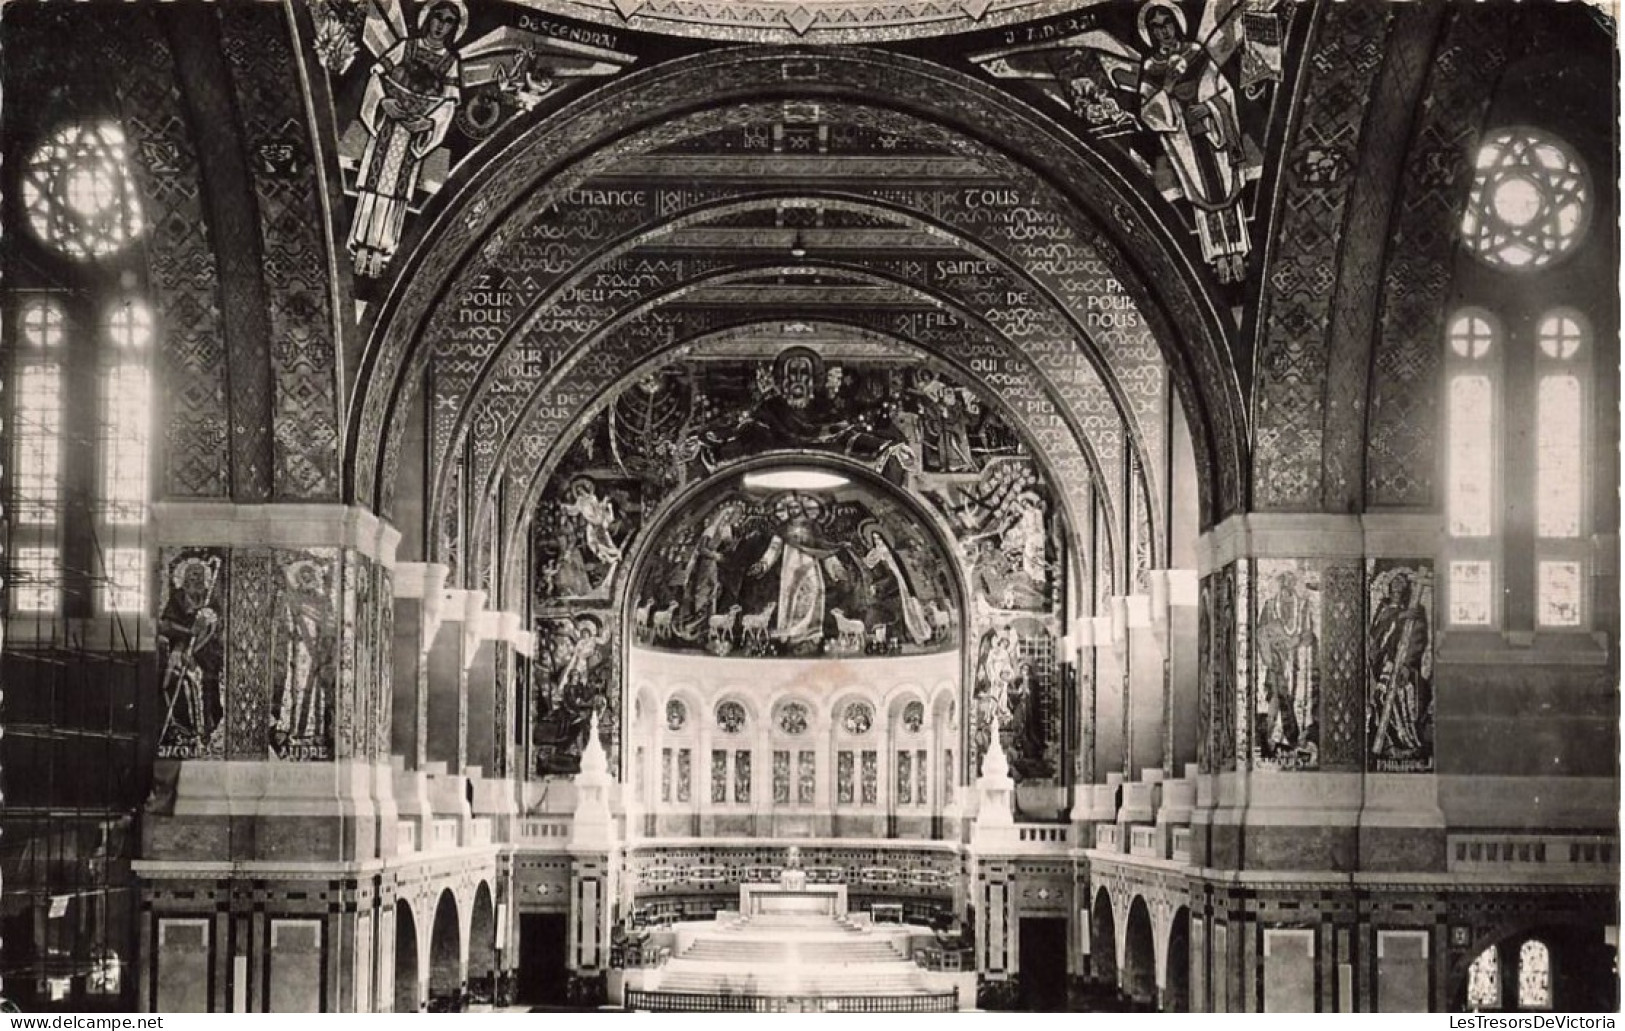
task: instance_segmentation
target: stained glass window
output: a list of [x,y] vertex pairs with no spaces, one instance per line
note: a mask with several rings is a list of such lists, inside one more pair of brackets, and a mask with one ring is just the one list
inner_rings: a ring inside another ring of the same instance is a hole
[[673,750],[669,748],[663,748],[661,756],[661,779],[660,798],[662,802],[671,802],[672,796]]
[[677,753],[676,796],[676,801],[680,803],[689,803],[692,798],[692,751],[687,748],[680,748]]
[[53,300],[40,298],[28,300],[22,307],[21,325],[24,342],[31,347],[43,349],[55,348],[63,342],[65,332],[64,317],[61,306]]
[[108,314],[107,325],[109,339],[118,350],[144,350],[151,343],[153,332],[153,315],[149,305],[137,299],[127,298],[114,305]]
[[21,196],[30,227],[41,240],[68,257],[79,259],[103,257],[122,249],[140,236],[144,228],[142,209],[128,163],[128,148],[122,128],[110,122],[91,125],[71,125],[58,130],[33,152],[22,171]]
[[62,416],[61,376],[59,367],[53,363],[24,364],[17,372],[17,399],[13,418],[16,453],[14,472],[15,501],[14,516],[20,523],[33,524],[49,523],[54,520],[60,492],[60,440]]
[[1571,538],[1580,536],[1584,475],[1582,466],[1584,417],[1582,388],[1578,376],[1566,375],[1544,375],[1539,380],[1537,403],[1537,533],[1544,538]]
[[773,802],[780,804],[788,804],[790,800],[790,754],[788,750],[774,750],[773,755],[772,778]]
[[896,752],[896,799],[899,804],[913,804],[912,758],[912,753],[906,750]]
[[711,754],[711,803],[723,803],[727,802],[728,778],[728,769],[727,752],[723,750],[713,750]]
[[1582,564],[1577,561],[1544,561],[1537,562],[1537,613],[1539,625],[1547,627],[1574,627],[1582,625]]
[[1542,354],[1547,358],[1565,361],[1575,357],[1585,340],[1585,332],[1580,322],[1573,315],[1558,313],[1545,316],[1539,325],[1537,339]]
[[8,585],[12,612],[55,612],[58,606],[60,593],[60,562],[58,550],[54,547],[30,547],[14,548]]
[[114,524],[138,524],[145,520],[148,492],[148,448],[150,413],[150,395],[148,373],[145,367],[131,363],[120,363],[106,370],[103,381],[104,443],[101,495],[106,505],[105,521]]
[[922,805],[928,803],[928,754],[926,750],[920,748],[916,753],[915,769],[916,773],[916,790],[915,794],[916,802]]
[[1478,360],[1488,355],[1495,341],[1496,334],[1494,326],[1483,314],[1475,312],[1464,312],[1457,315],[1451,322],[1448,333],[1448,340],[1451,351],[1456,357],[1469,360]]
[[746,722],[746,712],[740,703],[733,701],[725,701],[718,706],[716,712],[716,721],[719,728],[726,733],[738,733],[743,730]]
[[1546,945],[1536,939],[1524,943],[1519,952],[1518,969],[1518,1004],[1520,1009],[1545,1009],[1551,1007],[1550,953]]
[[1478,152],[1474,177],[1462,225],[1462,235],[1471,252],[1490,266],[1510,270],[1533,270],[1547,267],[1576,247],[1590,219],[1591,187],[1583,166],[1567,145],[1549,135],[1526,129],[1505,129],[1489,134]]
[[1498,953],[1496,948],[1492,946],[1478,955],[1469,967],[1468,975],[1467,1006],[1469,1010],[1498,1010],[1501,1005],[1501,984]]
[[1452,561],[1449,565],[1450,622],[1457,625],[1470,626],[1489,626],[1493,621],[1492,569],[1489,561]]
[[872,750],[866,750],[861,753],[861,802],[865,805],[875,805],[878,800],[878,757],[876,752]]
[[734,765],[735,801],[741,803],[749,803],[751,799],[752,761],[752,752],[745,750],[739,750],[734,753]]
[[855,763],[853,751],[843,750],[837,753],[837,803],[842,804],[851,804],[855,799],[854,784]]
[[145,611],[145,550],[140,548],[109,548],[103,554],[104,578],[100,586],[100,603],[103,611],[115,613],[137,613]]
[[1448,513],[1449,532],[1453,537],[1488,537],[1493,532],[1494,466],[1494,392],[1490,376],[1480,374],[1457,374],[1450,379],[1448,403],[1449,444]]
[[816,753],[808,750],[798,752],[798,777],[797,800],[799,804],[810,804],[815,801],[816,783]]
[[686,723],[687,719],[686,707],[682,701],[677,699],[673,699],[667,702],[666,711],[666,720],[668,729],[675,732],[682,730]]

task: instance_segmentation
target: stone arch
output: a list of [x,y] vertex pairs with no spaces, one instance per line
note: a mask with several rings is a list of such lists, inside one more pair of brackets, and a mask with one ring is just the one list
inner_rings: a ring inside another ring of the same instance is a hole
[[468,980],[472,992],[483,997],[495,998],[498,941],[495,902],[490,882],[482,878],[476,887],[471,913],[468,952]]
[[[409,343],[420,330],[423,313],[446,294],[456,271],[527,192],[573,168],[564,189],[592,171],[579,165],[584,155],[600,152],[600,165],[613,159],[604,144],[632,132],[669,124],[688,113],[756,98],[763,92],[806,94],[905,110],[996,149],[1016,168],[1046,168],[1046,181],[1063,198],[1061,217],[1102,244],[1109,266],[1125,273],[1125,289],[1140,302],[1154,336],[1164,344],[1177,387],[1190,413],[1202,482],[1204,526],[1239,504],[1245,421],[1228,336],[1229,319],[1209,293],[1191,255],[1157,219],[1150,201],[1101,155],[1068,139],[1046,116],[981,82],[923,61],[893,54],[830,52],[806,62],[798,51],[764,48],[680,59],[621,79],[585,99],[573,119],[544,119],[528,128],[453,197],[446,197],[424,237],[432,243],[410,255],[374,329],[359,378],[367,390],[351,408],[349,466],[358,496],[372,499],[383,468],[377,460],[399,441],[384,434],[391,406],[408,389],[397,377],[406,357],[393,342]],[[1098,237],[1102,224],[1135,241],[1137,264],[1131,266],[1123,248]],[[785,68],[798,68],[788,88]]]
[[1123,991],[1137,1006],[1155,1006],[1157,993],[1157,953],[1154,930],[1150,908],[1144,896],[1136,894],[1129,903],[1124,932],[1123,962],[1120,973],[1120,984]]
[[1566,919],[1555,914],[1500,924],[1476,936],[1451,967],[1448,991],[1449,1005],[1455,1009],[1466,1009],[1469,972],[1473,961],[1488,949],[1497,950],[1501,985],[1501,1009],[1512,1011],[1519,1009],[1519,962],[1521,949],[1530,941],[1539,941],[1548,949],[1551,1009],[1599,1012],[1618,1008],[1617,981],[1612,975],[1616,948],[1608,943],[1602,918],[1587,919],[1579,912]]
[[[964,567],[952,558],[956,553],[946,521],[911,494],[891,484],[863,464],[836,455],[799,455],[795,465],[824,467],[863,483],[908,513],[928,543],[942,558],[951,601],[961,619],[965,618],[969,593]],[[682,489],[644,528],[627,549],[622,562],[628,570],[620,604],[621,620],[635,619],[635,594],[647,560],[657,553],[656,543],[671,524],[696,504],[703,504],[709,492],[730,479],[757,468],[768,468],[786,461],[786,454],[776,453],[759,458],[735,463]],[[832,742],[839,731],[838,709],[832,708],[830,696],[820,700],[803,691],[798,697],[809,705],[809,731],[828,726],[822,742]],[[748,701],[744,691],[735,696],[756,719],[774,717],[782,698],[775,696],[764,706]],[[886,717],[884,699],[879,691],[864,689],[861,695],[874,707],[877,728]],[[630,635],[621,635],[621,667],[631,672],[632,644]],[[630,675],[623,684],[620,711],[624,714],[632,680]],[[714,705],[702,711],[691,707],[690,717],[714,718]],[[962,668],[968,661],[968,651],[962,639],[957,650]],[[628,761],[623,748],[619,762],[624,770]],[[776,724],[769,728],[769,736],[777,734]]]
[[1100,886],[1095,892],[1090,921],[1090,977],[1098,984],[1116,987],[1118,980],[1118,936],[1111,894],[1105,886]]
[[1188,906],[1179,906],[1175,912],[1169,928],[1162,981],[1164,992],[1161,1002],[1161,1009],[1170,1012],[1190,1012],[1193,1001],[1190,996],[1191,952],[1190,913]]
[[449,887],[441,890],[435,902],[428,949],[428,995],[432,1005],[446,1005],[464,990],[466,980],[465,951],[458,904],[453,890]]
[[394,991],[393,1012],[418,1012],[424,1000],[424,985],[422,979],[422,960],[419,946],[421,935],[415,919],[411,903],[405,898],[397,898],[395,905]]

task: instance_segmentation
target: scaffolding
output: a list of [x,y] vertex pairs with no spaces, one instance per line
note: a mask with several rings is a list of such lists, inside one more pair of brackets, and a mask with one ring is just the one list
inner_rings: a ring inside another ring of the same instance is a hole
[[[129,583],[115,584],[109,566],[109,545],[139,549],[151,578],[144,522],[111,526],[97,499],[94,452],[106,453],[110,429],[104,420],[91,419],[91,434],[56,435],[62,474],[51,517],[20,523],[10,517],[16,506],[8,504],[3,527],[6,579],[3,644],[0,654],[0,905],[0,996],[22,1010],[128,1010],[134,1008],[138,898],[131,862],[136,853],[139,812],[150,780],[157,714],[147,603],[130,612],[111,611],[106,598]],[[10,390],[3,392],[11,431],[5,452],[8,468],[27,463],[20,450],[36,439]],[[56,601],[49,609],[22,612],[14,602],[32,588],[46,589]],[[28,567],[17,560],[20,547],[58,556],[55,568]],[[17,498],[12,476],[3,477],[7,500]]]

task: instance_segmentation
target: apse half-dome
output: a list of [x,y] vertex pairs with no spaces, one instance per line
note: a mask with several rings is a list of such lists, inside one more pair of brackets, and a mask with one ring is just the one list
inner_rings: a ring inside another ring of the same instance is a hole
[[914,511],[867,480],[790,463],[725,477],[702,491],[660,527],[634,577],[633,647],[719,656],[786,657],[919,655],[949,651],[959,646],[959,608],[951,558]]

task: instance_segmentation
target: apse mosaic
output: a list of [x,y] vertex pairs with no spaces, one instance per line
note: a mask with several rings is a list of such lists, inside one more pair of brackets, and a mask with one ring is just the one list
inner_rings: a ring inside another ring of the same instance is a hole
[[1370,559],[1367,563],[1367,602],[1370,615],[1366,636],[1368,686],[1366,711],[1368,768],[1372,772],[1430,772],[1434,769],[1433,622],[1435,591],[1433,562],[1427,559]]
[[992,76],[1038,94],[1069,114],[1090,137],[1120,151],[1188,220],[1202,256],[1224,284],[1243,280],[1254,244],[1251,225],[1262,164],[1262,142],[1284,67],[1285,43],[1297,5],[1276,0],[1205,0],[1204,4],[1149,0],[1141,4],[1105,4],[1046,22],[1003,30],[991,45],[970,55],[970,60]]
[[744,477],[734,477],[667,527],[639,573],[632,639],[645,648],[740,656],[793,656],[917,654],[947,650],[957,644],[955,607],[946,557],[927,539],[910,513],[866,485],[851,482],[824,490],[776,490],[751,487]]
[[[555,470],[532,521],[534,603],[541,610],[582,601],[608,602],[624,557],[655,505],[730,462],[776,450],[828,452],[859,461],[935,508],[955,534],[980,609],[1027,612],[1049,611],[1055,596],[1059,546],[1052,492],[1017,435],[989,402],[951,376],[900,358],[829,360],[812,348],[790,347],[770,357],[724,361],[696,357],[666,365],[622,389],[576,440]],[[952,605],[946,600],[894,613],[880,651],[943,642],[956,631]],[[647,641],[692,640],[693,627],[674,634],[672,620],[682,621],[670,591],[639,592],[638,625]],[[742,604],[727,632],[731,650],[764,652],[784,614]],[[888,556],[868,540],[862,543],[861,568],[882,574],[890,571]],[[706,617],[727,614],[729,602]]]
[[477,4],[472,12],[461,0],[435,0],[417,5],[388,0],[365,4],[331,0],[309,0],[315,57],[330,79],[340,128],[338,146],[345,190],[354,199],[347,245],[359,277],[381,277],[398,251],[407,223],[441,187],[458,164],[514,117],[552,108],[577,91],[570,87],[618,74],[636,60],[622,50],[618,32],[585,26],[502,4]]

